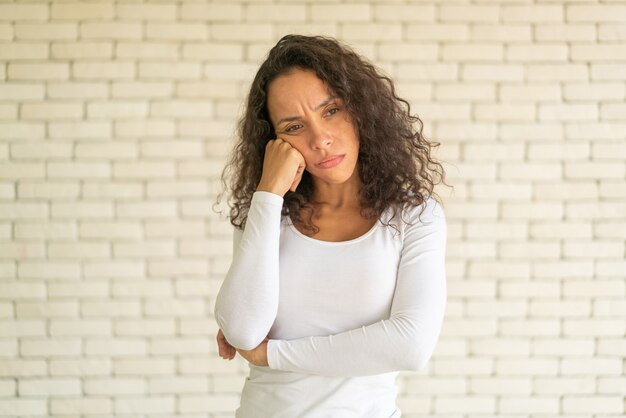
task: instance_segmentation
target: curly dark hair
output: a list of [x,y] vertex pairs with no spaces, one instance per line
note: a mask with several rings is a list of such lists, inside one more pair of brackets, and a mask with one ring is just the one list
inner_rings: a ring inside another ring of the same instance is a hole
[[[267,105],[267,90],[271,81],[295,68],[313,70],[334,94],[342,99],[358,134],[360,144],[357,165],[362,184],[360,191],[361,216],[368,218],[379,217],[388,207],[393,206],[394,216],[400,207],[422,205],[428,195],[432,197],[434,185],[440,182],[446,184],[443,166],[431,156],[431,148],[440,146],[439,142],[429,142],[422,136],[423,124],[419,117],[410,115],[410,104],[396,95],[392,80],[380,73],[374,65],[347,46],[332,38],[320,36],[285,35],[271,50],[259,69],[251,85],[244,114],[239,121],[237,132],[238,140],[220,178],[224,189],[217,197],[217,204],[228,187],[232,193],[228,200],[230,208],[230,221],[233,226],[243,229],[252,197],[261,178],[266,144],[275,137],[275,130],[270,120]],[[319,230],[312,222],[313,207],[311,203],[313,188],[312,177],[306,170],[295,192],[287,191],[284,197],[282,216],[287,215],[304,229],[315,233]],[[308,212],[308,219],[302,219],[301,212]]]

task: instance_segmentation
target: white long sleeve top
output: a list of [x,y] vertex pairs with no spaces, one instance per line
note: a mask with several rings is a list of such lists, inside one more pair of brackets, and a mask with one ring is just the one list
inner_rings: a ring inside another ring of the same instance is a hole
[[[236,413],[236,418],[401,417],[401,410],[396,406],[397,387],[395,381],[399,371],[422,369],[432,355],[441,331],[447,298],[445,263],[447,226],[443,209],[433,197],[428,198],[425,205],[404,210],[401,216],[393,216],[389,208],[370,230],[358,238],[340,242],[327,242],[308,237],[296,229],[287,216],[281,217],[283,197],[269,192],[257,191],[253,196],[244,230],[234,229],[232,263],[217,296],[214,313],[217,323],[231,345],[245,350],[254,349],[268,336],[267,352],[269,367],[260,367],[249,363],[250,371],[243,388],[240,406]],[[398,231],[382,223],[396,224]]]

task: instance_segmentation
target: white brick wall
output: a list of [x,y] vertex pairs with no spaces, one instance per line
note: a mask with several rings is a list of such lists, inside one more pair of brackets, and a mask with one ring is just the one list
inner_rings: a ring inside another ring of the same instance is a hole
[[626,1],[573,0],[316,2],[307,0],[210,2],[205,0],[113,1],[100,2],[0,0],[0,416],[233,417],[247,367],[243,358],[228,363],[216,355],[213,300],[231,259],[230,226],[210,210],[244,95],[263,55],[285,32],[320,33],[345,39],[394,78],[399,91],[425,123],[425,135],[442,143],[437,155],[444,160],[453,190],[440,188],[449,222],[448,266],[449,298],[445,324],[435,355],[423,372],[401,374],[399,403],[405,417],[612,418],[626,415]]

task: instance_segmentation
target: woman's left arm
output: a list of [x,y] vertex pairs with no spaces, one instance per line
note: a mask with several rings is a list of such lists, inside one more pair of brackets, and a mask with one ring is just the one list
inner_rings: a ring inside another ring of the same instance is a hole
[[422,213],[422,221],[412,216],[412,225],[406,226],[396,286],[389,318],[369,325],[328,336],[313,336],[290,340],[269,340],[267,344],[267,361],[272,369],[330,376],[359,376],[406,370],[417,371],[424,367],[433,354],[443,324],[447,295],[445,260],[447,225],[444,213],[439,204],[433,199]]

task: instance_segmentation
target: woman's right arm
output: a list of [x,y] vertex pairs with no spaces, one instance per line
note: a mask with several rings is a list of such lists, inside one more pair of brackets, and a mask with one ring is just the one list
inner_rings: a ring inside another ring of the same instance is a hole
[[228,343],[237,348],[245,350],[251,350],[257,347],[266,337],[277,315],[279,295],[279,245],[281,214],[283,199],[280,195],[265,191],[256,191],[253,195],[244,231],[235,228],[233,236],[233,257],[231,265],[216,298],[214,316]]
[[303,156],[287,141],[279,137],[266,143],[262,176],[252,199],[243,233],[236,230],[234,234],[233,259],[230,268],[217,296],[214,313],[217,322],[229,344],[238,349],[251,350],[263,342],[275,320],[278,311],[279,291],[279,246],[281,215],[284,197],[288,190],[295,191],[302,177],[306,164]]

